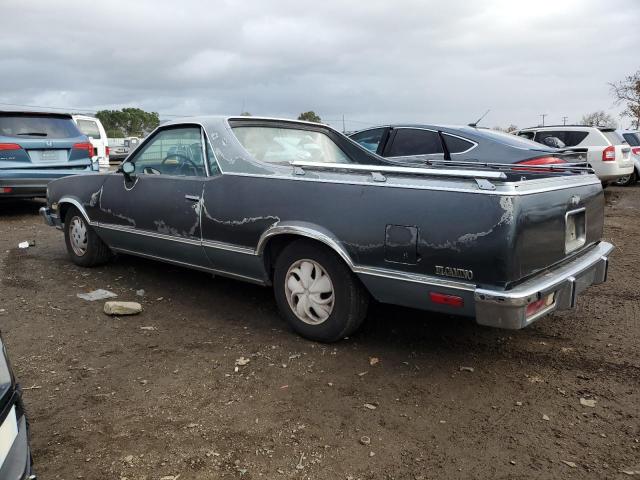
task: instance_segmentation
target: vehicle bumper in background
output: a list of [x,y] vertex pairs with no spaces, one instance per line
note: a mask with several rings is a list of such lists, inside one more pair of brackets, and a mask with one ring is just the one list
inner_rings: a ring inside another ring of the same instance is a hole
[[45,223],[49,226],[55,227],[61,230],[61,221],[58,214],[51,209],[47,207],[41,207],[39,210],[40,215],[43,217]]
[[24,178],[11,178],[7,179],[0,179],[0,199],[7,198],[24,198],[45,197],[46,195],[47,184],[55,178],[34,178],[30,179]]
[[[601,242],[588,252],[570,262],[527,281],[510,290],[475,289],[475,313],[477,323],[488,326],[509,329],[518,329],[523,328],[553,311],[574,308],[576,304],[577,296],[589,286],[606,281],[608,266],[608,258],[614,246],[606,242]],[[527,316],[527,307],[531,304],[553,295],[553,302],[531,315]]]

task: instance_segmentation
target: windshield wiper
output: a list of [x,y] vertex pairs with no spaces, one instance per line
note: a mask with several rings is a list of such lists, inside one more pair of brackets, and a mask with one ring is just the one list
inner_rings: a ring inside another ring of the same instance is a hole
[[48,136],[48,134],[44,132],[26,132],[24,133],[19,133],[16,135],[21,136],[40,136],[44,137]]

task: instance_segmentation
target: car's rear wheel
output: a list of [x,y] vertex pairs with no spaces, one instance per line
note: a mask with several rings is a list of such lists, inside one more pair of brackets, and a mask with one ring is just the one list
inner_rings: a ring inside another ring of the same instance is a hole
[[635,184],[637,181],[637,175],[635,170],[629,175],[628,175],[621,177],[614,182],[616,185],[623,186],[629,186]]
[[315,242],[304,240],[297,240],[286,247],[276,259],[273,282],[276,300],[281,313],[293,329],[302,336],[311,340],[323,342],[332,342],[340,340],[356,331],[362,323],[366,315],[369,297],[366,290],[341,259],[332,251]]
[[76,264],[85,267],[90,267],[102,264],[109,260],[111,253],[108,247],[98,236],[88,223],[84,217],[76,207],[70,207],[65,216],[64,221],[64,225],[65,241],[68,253],[72,261]]

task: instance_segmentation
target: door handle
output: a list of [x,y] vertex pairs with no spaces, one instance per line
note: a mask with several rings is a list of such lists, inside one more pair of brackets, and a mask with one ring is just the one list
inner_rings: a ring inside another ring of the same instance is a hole
[[202,199],[198,196],[194,195],[185,195],[184,199],[195,202],[198,202]]

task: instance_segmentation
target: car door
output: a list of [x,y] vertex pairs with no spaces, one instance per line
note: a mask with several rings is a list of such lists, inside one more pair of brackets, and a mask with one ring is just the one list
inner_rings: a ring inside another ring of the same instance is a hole
[[193,125],[161,127],[125,162],[133,164],[133,174],[124,174],[122,168],[107,177],[100,195],[98,226],[101,233],[115,250],[143,255],[198,267],[208,267],[209,263],[203,250],[201,242],[200,216],[203,184],[207,174],[201,127]]
[[402,127],[392,129],[391,135],[382,155],[394,161],[418,161],[421,159],[402,159],[406,157],[419,156],[424,159],[429,160],[444,160],[444,151],[441,138],[437,131],[423,128]]

